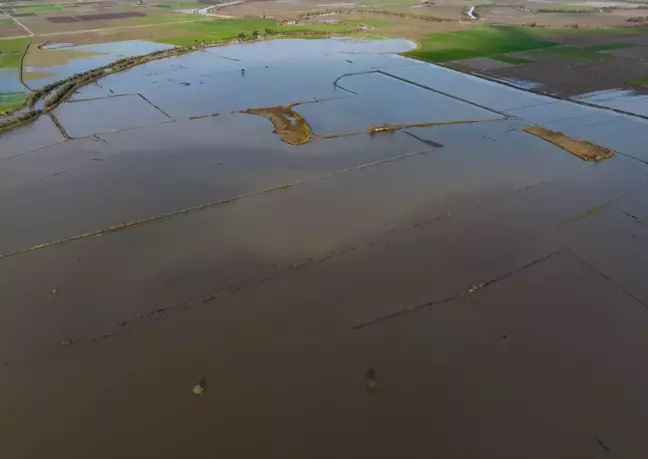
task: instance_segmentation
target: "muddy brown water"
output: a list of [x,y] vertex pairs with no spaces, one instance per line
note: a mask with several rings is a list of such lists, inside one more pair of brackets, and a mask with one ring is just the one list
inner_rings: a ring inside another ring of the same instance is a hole
[[[379,52],[407,44],[281,40],[194,53],[151,63],[102,79],[53,112],[72,139],[64,142],[49,117],[0,136],[0,354],[1,456],[10,458],[223,457],[463,458],[642,457],[648,446],[642,427],[648,420],[647,382],[648,291],[643,277],[648,265],[648,173],[645,120],[532,94],[427,64]],[[294,145],[281,141],[269,119],[239,111],[296,104],[295,110],[317,130],[345,135]],[[523,130],[532,123],[615,150],[614,157],[590,164]],[[427,122],[447,123],[369,135],[370,123]],[[376,384],[366,390],[369,367]]]

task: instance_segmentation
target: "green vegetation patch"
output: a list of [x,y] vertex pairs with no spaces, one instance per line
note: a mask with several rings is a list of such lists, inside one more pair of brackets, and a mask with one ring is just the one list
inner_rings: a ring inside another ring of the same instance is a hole
[[556,46],[555,43],[539,40],[531,34],[528,28],[485,26],[451,33],[441,33],[429,35],[421,40],[419,48],[405,53],[408,56],[433,62],[451,61],[476,57],[490,57],[511,52],[547,48]]
[[525,53],[528,56],[533,59],[540,60],[550,60],[574,63],[579,62],[585,62],[611,58],[612,56],[585,49],[569,46],[559,46],[543,49],[532,50]]
[[0,40],[0,68],[13,68],[20,69],[22,56],[29,43],[29,38],[18,38],[16,39],[12,39]]
[[19,107],[24,101],[26,97],[26,93],[22,92],[15,92],[13,93],[0,93],[0,112],[1,112]]
[[57,4],[48,4],[45,3],[41,4],[33,4],[17,10],[17,12],[22,13],[31,13],[31,12],[35,13],[49,11],[56,11],[65,9],[61,5]]
[[16,22],[12,19],[7,19],[4,18],[0,19],[0,25],[6,25],[13,24]]
[[29,38],[14,38],[10,39],[0,39],[0,53],[23,53],[27,47],[29,43]]
[[629,43],[606,43],[608,44],[603,44],[592,46],[587,47],[583,49],[591,51],[602,51],[619,49],[632,47],[636,45]]
[[505,55],[495,55],[490,57],[493,59],[500,61],[516,65],[520,65],[524,64],[533,63],[534,61],[527,59],[516,57]]
[[180,46],[192,45],[204,41],[213,41],[234,39],[242,33],[250,37],[255,31],[260,34],[264,34],[267,29],[280,33],[329,32],[342,32],[350,28],[342,24],[310,24],[303,26],[280,26],[275,19],[259,19],[217,19],[191,22],[177,25],[179,27],[191,31],[191,35],[160,38],[155,41]]
[[0,68],[20,68],[22,54],[16,53],[10,54],[0,54]]
[[642,76],[644,77],[639,77],[632,80],[631,83],[635,85],[643,85],[648,86],[648,76]]

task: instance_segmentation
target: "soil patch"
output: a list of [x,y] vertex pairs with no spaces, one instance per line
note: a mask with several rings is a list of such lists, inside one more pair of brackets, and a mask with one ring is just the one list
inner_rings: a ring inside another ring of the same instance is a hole
[[630,47],[622,48],[611,50],[601,51],[604,53],[613,55],[618,57],[622,57],[630,59],[648,61],[648,47],[644,46],[636,46],[634,47]]
[[574,139],[561,132],[552,131],[540,126],[529,126],[522,129],[526,132],[536,136],[561,148],[586,161],[598,161],[612,157],[614,155],[614,151],[583,140]]
[[[31,48],[25,59],[25,78],[30,79],[39,78],[33,75],[48,71],[41,67],[46,67],[66,65],[70,60],[87,58],[104,54],[99,52],[81,51],[74,49],[46,50],[39,50]],[[35,67],[34,72],[29,69]]]
[[513,54],[513,56],[517,56],[535,61],[565,62],[570,63],[586,62],[606,59],[610,59],[609,55],[600,53],[596,51],[569,46],[559,46],[555,47],[541,49],[522,52]]
[[613,40],[613,42],[617,42],[630,43],[637,45],[646,46],[648,46],[648,35],[638,35],[636,36],[620,38]]
[[[624,87],[626,83],[623,74],[612,75],[611,77],[601,76],[584,71],[585,65],[574,67],[564,63],[557,63],[542,62],[538,63],[499,69],[484,72],[493,77],[536,82],[541,83],[540,90],[563,97],[568,97],[576,95],[608,89]],[[615,61],[610,58],[610,62],[605,61],[606,65],[614,65]]]
[[270,119],[275,128],[274,132],[285,142],[292,145],[301,145],[309,142],[312,138],[312,131],[310,126],[303,117],[294,111],[291,106],[279,106],[256,109],[250,109],[242,112],[245,113],[264,116]]
[[592,73],[606,78],[628,82],[638,77],[644,76],[648,74],[648,63],[627,59],[620,59],[616,58],[600,62],[591,62],[578,67],[583,71]]
[[26,31],[22,27],[15,23],[10,24],[3,24],[0,28],[0,37],[9,37],[22,36],[26,35]]
[[456,62],[456,63],[470,68],[474,70],[493,70],[511,67],[515,64],[504,62],[490,58],[483,57],[485,58],[478,58],[464,59]]
[[144,17],[148,15],[142,12],[132,11],[130,12],[124,12],[104,13],[90,14],[80,15],[76,16],[83,21],[102,20],[121,19],[127,18]]
[[82,21],[78,18],[73,16],[53,16],[55,17],[50,17],[44,18],[48,21],[57,24],[76,22]]

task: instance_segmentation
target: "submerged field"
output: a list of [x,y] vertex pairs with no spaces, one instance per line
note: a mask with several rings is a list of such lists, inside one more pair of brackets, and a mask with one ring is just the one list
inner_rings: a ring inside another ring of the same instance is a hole
[[[647,414],[648,288],[645,281],[648,247],[646,120],[641,118],[525,91],[401,55],[416,46],[410,40],[339,38],[317,40],[275,39],[199,49],[133,66],[76,89],[71,98],[31,123],[0,134],[0,378],[2,458],[212,458],[494,458],[641,457],[648,447],[642,428]],[[502,41],[489,50],[509,50]]]

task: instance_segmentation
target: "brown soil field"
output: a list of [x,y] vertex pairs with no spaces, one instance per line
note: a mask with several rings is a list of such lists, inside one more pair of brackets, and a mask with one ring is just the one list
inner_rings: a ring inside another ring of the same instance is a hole
[[[51,35],[47,36],[35,37],[34,44],[39,45],[50,41],[65,42],[71,43],[78,45],[101,43],[130,40],[138,40],[153,41],[165,36],[182,36],[191,34],[190,30],[167,24],[147,27],[136,27],[110,28],[110,29],[79,33],[64,33],[53,36]],[[31,55],[32,48],[29,50]]]
[[[64,65],[71,59],[76,59],[100,55],[101,53],[77,51],[64,49],[56,50],[41,50],[36,46],[32,46],[25,58],[24,63],[25,67],[40,67]],[[31,79],[42,78],[44,72],[25,72],[25,79]]]
[[315,0],[309,0],[297,4],[286,2],[265,1],[257,2],[248,2],[223,8],[218,11],[219,14],[235,16],[255,15],[260,16],[264,15],[280,17],[291,16],[305,12],[324,8],[317,6],[323,2]]
[[136,11],[130,11],[126,12],[103,13],[80,15],[76,17],[84,21],[101,20],[124,19],[124,18],[143,17],[148,15],[142,12]]
[[632,43],[638,45],[644,46],[648,46],[648,35],[637,35],[639,36],[634,36],[619,38],[612,40],[614,42],[619,42]]
[[82,20],[74,16],[54,16],[52,17],[45,18],[45,19],[53,23],[58,24],[64,24],[72,22],[79,22]]
[[88,14],[69,16],[53,16],[44,18],[48,21],[57,24],[63,24],[72,22],[89,21],[96,21],[120,19],[139,17],[144,17],[148,14],[138,11],[130,11],[126,12],[100,13],[92,14]]
[[584,72],[589,73],[610,79],[621,79],[624,81],[629,81],[635,78],[642,77],[648,75],[648,63],[622,58],[616,58],[603,61],[591,62],[578,67]]
[[618,57],[644,61],[648,61],[648,46],[633,46],[635,47],[624,48],[613,50],[603,51],[605,54],[609,54]]
[[608,13],[544,13],[526,12],[510,6],[494,6],[492,7],[480,7],[478,12],[485,22],[512,25],[525,25],[535,23],[536,25],[562,27],[577,24],[582,27],[597,27],[628,26],[627,18],[637,15],[636,11],[626,10],[619,10]]
[[378,4],[372,5],[373,8],[405,13],[427,15],[447,19],[466,19],[465,14],[466,9],[473,4],[469,2],[453,1],[446,1],[436,2],[432,5],[424,5],[414,2],[403,3],[405,2]]
[[23,36],[27,34],[24,28],[15,23],[11,24],[0,24],[0,37],[6,37]]
[[555,95],[566,97],[613,88],[623,87],[625,82],[623,77],[608,78],[583,72],[582,67],[571,67],[567,64],[542,62],[499,69],[483,72],[497,78],[507,78],[541,83],[540,90]]
[[[373,20],[388,21],[389,25],[379,27],[379,33],[382,35],[398,37],[404,37],[416,39],[433,33],[457,31],[467,27],[469,25],[460,23],[448,22],[434,22],[422,20],[410,19],[394,17],[380,14],[372,14],[354,13],[352,14],[341,14],[330,17],[328,16],[320,18],[320,20],[334,18],[342,22],[349,19],[368,19],[369,24]],[[312,21],[317,21],[317,18]]]
[[[28,17],[22,18],[21,22],[31,29],[37,35],[51,33],[60,33],[68,31],[72,31],[98,29],[127,25],[131,25],[128,21],[135,17],[145,16],[151,14],[160,13],[160,9],[144,7],[138,8],[136,12],[129,8],[119,7],[110,8],[89,9],[90,14],[86,14],[85,11],[76,10],[71,12],[70,8],[66,11],[50,12]],[[95,14],[92,12],[102,12]],[[75,14],[84,12],[84,14]]]

